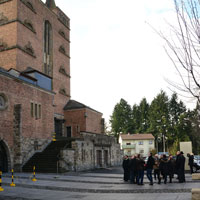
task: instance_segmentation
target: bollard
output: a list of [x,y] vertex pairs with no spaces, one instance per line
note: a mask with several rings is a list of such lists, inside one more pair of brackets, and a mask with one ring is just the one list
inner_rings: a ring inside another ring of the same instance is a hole
[[2,188],[2,171],[0,171],[0,192],[3,191],[5,190]]
[[12,168],[12,183],[10,185],[11,187],[15,187],[16,185],[14,183],[14,170]]
[[56,139],[56,133],[53,133],[53,137],[52,141],[54,141],[55,143]]
[[36,182],[37,180],[35,174],[35,165],[33,168],[33,176],[32,181]]

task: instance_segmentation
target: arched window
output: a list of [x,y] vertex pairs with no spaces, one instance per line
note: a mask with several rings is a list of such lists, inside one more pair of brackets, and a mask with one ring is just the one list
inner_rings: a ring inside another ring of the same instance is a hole
[[52,28],[50,23],[48,22],[50,21],[45,21],[44,28],[44,73],[50,76],[52,76],[53,57],[52,44]]

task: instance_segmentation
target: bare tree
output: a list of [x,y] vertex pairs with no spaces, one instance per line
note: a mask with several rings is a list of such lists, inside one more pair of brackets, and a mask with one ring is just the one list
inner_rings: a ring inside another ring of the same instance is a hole
[[165,46],[165,50],[167,54],[171,60],[178,74],[181,81],[176,81],[166,80],[176,89],[174,90],[179,90],[179,94],[183,96],[189,96],[193,98],[195,97],[199,103],[200,101],[200,15],[199,17],[200,11],[200,0],[174,0],[175,9],[176,17],[176,25],[169,24],[170,30],[170,35],[167,35],[162,32],[157,32],[165,41],[167,45]]

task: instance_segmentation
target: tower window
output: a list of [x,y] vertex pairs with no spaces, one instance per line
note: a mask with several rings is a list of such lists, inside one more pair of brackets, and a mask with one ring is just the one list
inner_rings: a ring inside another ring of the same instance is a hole
[[53,56],[52,53],[53,55],[52,46],[52,28],[50,23],[48,22],[50,21],[45,21],[44,32],[44,73],[50,76],[52,76],[52,64],[53,66],[52,61]]

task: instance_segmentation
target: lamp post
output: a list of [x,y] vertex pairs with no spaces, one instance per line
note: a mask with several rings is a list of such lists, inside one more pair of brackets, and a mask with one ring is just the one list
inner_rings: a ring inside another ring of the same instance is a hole
[[[160,142],[162,139],[162,145],[163,149],[162,147],[163,152],[166,152],[166,147],[165,146],[166,140],[169,138],[165,137],[165,130],[167,133],[166,127],[165,129],[166,125],[167,124],[164,124],[162,129],[160,130],[163,132],[160,133],[160,137],[157,138],[160,138]],[[162,122],[165,117],[164,116],[160,119],[162,120],[157,120],[158,123],[161,123]],[[157,127],[161,127],[163,125],[161,124],[161,126],[157,126]]]

